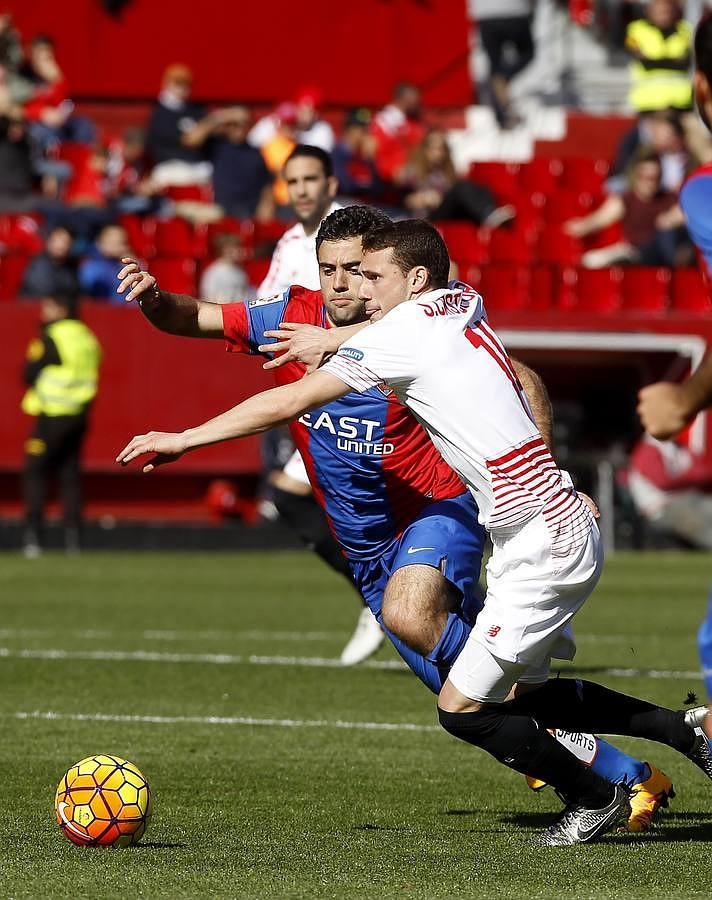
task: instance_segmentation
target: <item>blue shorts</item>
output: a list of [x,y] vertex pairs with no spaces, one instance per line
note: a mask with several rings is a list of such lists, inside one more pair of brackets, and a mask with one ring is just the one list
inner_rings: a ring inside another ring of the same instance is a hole
[[[477,522],[478,508],[470,493],[467,491],[451,499],[433,502],[423,509],[413,522],[391,546],[377,558],[365,561],[350,561],[355,584],[372,612],[380,622],[384,590],[392,574],[399,569],[412,565],[427,565],[439,570],[460,595],[460,604],[452,615],[468,626],[472,625],[482,606],[482,597],[477,587],[486,535],[484,528]],[[406,646],[394,635],[386,631],[394,646],[409,666],[432,690],[437,691],[465,635],[461,627],[456,647],[451,643],[442,658],[424,657]]]
[[698,643],[703,677],[705,682],[708,698],[712,698],[712,594],[711,594],[706,618],[700,627],[698,633]]

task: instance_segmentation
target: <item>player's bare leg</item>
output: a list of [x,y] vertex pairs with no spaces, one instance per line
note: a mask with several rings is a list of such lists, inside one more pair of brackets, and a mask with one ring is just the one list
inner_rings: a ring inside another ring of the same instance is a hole
[[456,607],[458,600],[456,591],[437,569],[426,565],[410,565],[396,570],[389,580],[384,593],[382,611],[383,624],[414,650],[425,656],[431,653],[440,640],[447,625],[449,615]]

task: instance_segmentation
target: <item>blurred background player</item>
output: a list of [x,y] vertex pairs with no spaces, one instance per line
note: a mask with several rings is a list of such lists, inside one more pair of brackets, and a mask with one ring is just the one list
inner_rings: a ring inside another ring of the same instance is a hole
[[[290,206],[298,222],[284,234],[277,244],[268,273],[257,291],[259,298],[286,292],[293,285],[319,291],[320,283],[316,252],[316,235],[323,219],[341,206],[335,200],[339,185],[334,173],[330,155],[323,149],[308,145],[298,145],[289,156],[283,170]],[[349,566],[332,534],[323,512],[314,499],[310,482],[301,456],[296,449],[283,469],[272,473],[269,478],[273,501],[280,515],[299,535],[302,541],[331,567],[352,582]],[[377,651],[384,639],[383,631],[365,604],[353,634],[341,653],[341,664],[352,665],[360,663]]]
[[28,387],[22,402],[23,411],[36,419],[26,446],[24,481],[26,524],[24,539],[24,556],[35,559],[41,552],[43,537],[44,510],[50,476],[57,476],[62,500],[64,519],[64,541],[67,552],[78,552],[80,547],[81,504],[80,455],[86,433],[90,405],[97,392],[101,350],[98,340],[90,329],[76,318],[76,300],[72,295],[58,295],[42,298],[40,306],[41,335],[29,342],[23,380]]
[[[698,413],[712,405],[712,352],[708,350],[698,369],[682,384],[662,382],[647,386],[640,391],[638,409],[643,426],[652,437],[665,440],[675,437],[693,420]],[[707,165],[695,172],[685,185],[679,197],[689,232],[697,248],[708,289],[712,288],[712,165]],[[712,131],[712,13],[708,13],[700,22],[695,33],[695,71],[693,79],[694,94],[700,116],[708,129]],[[701,659],[708,695],[712,697],[712,603],[698,636]],[[707,716],[704,725],[707,735],[712,737],[712,716]]]

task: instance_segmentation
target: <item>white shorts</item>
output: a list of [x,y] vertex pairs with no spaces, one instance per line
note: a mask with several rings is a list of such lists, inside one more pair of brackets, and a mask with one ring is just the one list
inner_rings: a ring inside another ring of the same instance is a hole
[[295,450],[283,468],[283,472],[288,476],[297,481],[310,486],[310,482],[306,470],[304,463],[299,451]]
[[550,658],[573,659],[576,648],[570,621],[596,587],[602,569],[603,553],[598,529],[591,516],[589,531],[579,546],[563,556],[551,556],[552,537],[543,516],[538,514],[513,535],[503,539],[493,535],[493,552],[487,567],[488,588],[485,603],[465,646],[451,669],[449,680],[464,696],[484,702],[502,702],[517,681],[540,683],[548,677]]

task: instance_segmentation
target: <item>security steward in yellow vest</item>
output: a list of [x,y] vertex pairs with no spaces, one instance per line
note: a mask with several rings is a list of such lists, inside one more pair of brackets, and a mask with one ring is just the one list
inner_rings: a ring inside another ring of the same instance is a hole
[[634,58],[631,68],[632,83],[629,100],[637,112],[647,112],[671,108],[681,111],[692,110],[692,91],[690,73],[692,53],[692,30],[689,24],[683,20],[680,5],[676,0],[650,0],[645,17],[631,22],[626,30],[626,47]]
[[77,303],[70,296],[55,296],[41,299],[42,335],[29,343],[24,371],[24,380],[28,388],[22,402],[23,411],[35,417],[35,423],[25,449],[24,492],[26,511],[26,529],[24,539],[24,552],[27,557],[36,557],[41,553],[45,503],[50,476],[57,476],[63,508],[65,545],[68,552],[77,552],[79,548],[81,513],[80,454],[87,427],[89,407],[97,392],[101,350],[98,340],[90,329],[75,317]]

